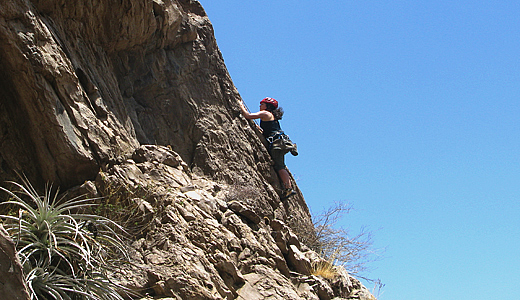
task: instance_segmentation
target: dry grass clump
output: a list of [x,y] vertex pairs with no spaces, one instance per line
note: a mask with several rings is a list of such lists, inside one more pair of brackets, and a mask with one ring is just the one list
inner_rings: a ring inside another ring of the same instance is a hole
[[324,260],[319,260],[321,261],[316,261],[311,264],[311,274],[315,276],[320,276],[326,279],[334,279],[337,275],[338,273],[335,265],[332,263],[328,261]]

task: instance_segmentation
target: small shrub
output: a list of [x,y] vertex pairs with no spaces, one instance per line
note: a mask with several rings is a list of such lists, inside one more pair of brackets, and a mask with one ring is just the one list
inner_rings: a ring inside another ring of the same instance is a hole
[[342,265],[350,273],[358,277],[370,281],[374,281],[361,275],[363,272],[367,271],[367,263],[377,259],[376,251],[372,250],[372,233],[363,229],[358,234],[351,234],[349,230],[336,226],[337,221],[352,210],[352,206],[344,202],[338,202],[329,208],[318,214],[313,216],[314,231],[304,230],[297,233],[303,243],[319,254],[332,265]]
[[104,273],[110,268],[114,258],[125,258],[127,254],[123,242],[113,230],[123,231],[121,227],[109,219],[93,214],[78,213],[94,205],[92,199],[83,199],[79,197],[67,200],[58,197],[58,192],[52,193],[52,186],[47,186],[44,195],[40,196],[26,179],[22,179],[23,183],[10,182],[15,188],[15,192],[1,187],[0,189],[10,195],[10,199],[0,204],[18,207],[18,212],[14,215],[0,215],[5,220],[4,226],[15,242],[17,253],[21,262],[32,299],[99,299],[108,300],[124,298],[117,292],[121,287],[109,280]]

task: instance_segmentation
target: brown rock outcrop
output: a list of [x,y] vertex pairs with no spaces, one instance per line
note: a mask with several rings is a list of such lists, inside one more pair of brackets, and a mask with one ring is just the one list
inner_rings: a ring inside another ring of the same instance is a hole
[[[279,187],[277,176],[270,166],[270,158],[257,134],[240,115],[237,104],[240,98],[228,74],[214,38],[212,27],[203,9],[197,1],[105,1],[83,2],[59,0],[48,1],[2,0],[0,10],[0,119],[0,180],[13,179],[13,171],[24,172],[37,185],[50,181],[65,188],[95,177],[98,171],[108,165],[121,162],[142,144],[170,145],[195,172],[223,182],[247,185],[259,192],[260,207],[269,208],[268,202],[277,197],[275,190]],[[309,213],[300,193],[291,204],[296,223],[309,219]]]
[[[80,1],[58,0],[0,0],[0,181],[15,178],[15,172],[23,172],[36,187],[47,182],[109,198],[114,188],[128,191],[126,202],[135,204],[139,212],[134,221],[141,229],[131,247],[133,264],[123,266],[112,275],[128,287],[158,296],[181,299],[314,299],[349,294],[348,275],[343,275],[342,286],[308,278],[308,249],[299,243],[291,228],[312,228],[309,211],[300,192],[288,201],[281,202],[278,196],[280,185],[269,156],[255,127],[241,116],[238,104],[240,98],[227,71],[215,40],[211,24],[199,2],[192,0],[102,0]],[[133,193],[145,186],[146,195]]]
[[30,297],[23,279],[22,268],[19,260],[16,255],[15,245],[1,224],[0,225],[0,299],[21,300],[29,300]]
[[275,216],[260,218],[261,210],[255,208],[249,189],[237,190],[225,183],[218,183],[192,173],[178,155],[167,148],[160,146],[144,145],[135,151],[134,158],[113,166],[99,174],[95,182],[84,186],[95,186],[91,193],[109,200],[113,191],[142,189],[131,201],[134,206],[152,208],[142,209],[134,216],[133,223],[142,220],[142,229],[130,247],[132,263],[123,265],[112,274],[112,278],[131,289],[152,295],[161,299],[331,299],[369,299],[370,293],[343,269],[339,268],[334,279],[326,279],[311,275],[312,261],[321,260],[320,256],[301,243],[286,224]]

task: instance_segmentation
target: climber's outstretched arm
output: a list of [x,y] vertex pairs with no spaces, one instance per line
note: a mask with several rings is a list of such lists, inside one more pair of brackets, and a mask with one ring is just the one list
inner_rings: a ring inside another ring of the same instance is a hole
[[246,109],[244,104],[242,103],[244,102],[240,102],[241,109],[242,111],[242,115],[247,119],[263,119],[261,120],[269,119],[271,115],[271,113],[267,111],[260,111],[256,113],[251,113]]

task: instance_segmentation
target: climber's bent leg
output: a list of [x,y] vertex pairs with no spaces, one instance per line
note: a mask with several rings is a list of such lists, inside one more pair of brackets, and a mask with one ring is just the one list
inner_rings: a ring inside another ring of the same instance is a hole
[[283,199],[285,199],[297,193],[292,189],[291,179],[289,173],[286,168],[284,160],[284,153],[280,151],[274,150],[270,153],[274,163],[274,169],[276,170],[283,185],[283,191],[281,197]]

